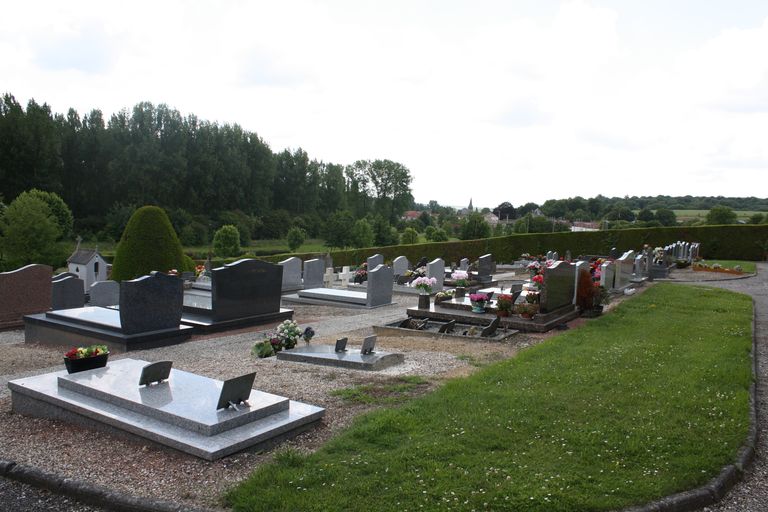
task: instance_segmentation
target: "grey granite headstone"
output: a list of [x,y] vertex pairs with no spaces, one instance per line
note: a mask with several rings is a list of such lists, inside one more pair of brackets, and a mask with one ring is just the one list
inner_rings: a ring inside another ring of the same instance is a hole
[[427,264],[427,277],[436,279],[436,284],[431,288],[435,292],[439,292],[443,290],[444,281],[445,277],[445,261],[441,258],[437,258]]
[[82,308],[85,303],[85,288],[83,280],[75,277],[68,276],[52,282],[51,291],[51,309],[56,310],[78,308]]
[[572,261],[572,255],[570,250],[567,250],[565,254],[565,260],[568,261]]
[[373,353],[377,337],[376,335],[372,335],[364,338],[360,353],[364,355]]
[[630,250],[624,253],[621,258],[616,260],[616,266],[615,289],[622,290],[628,286],[629,286],[632,276],[634,266],[635,252]]
[[119,305],[120,289],[119,282],[108,280],[106,281],[98,281],[91,284],[89,305],[94,306],[110,306]]
[[645,254],[639,254],[634,258],[633,271],[633,279],[637,280],[647,276],[644,274],[645,265]]
[[402,256],[397,256],[393,261],[393,265],[392,265],[394,276],[402,276],[408,271],[410,267],[410,263],[407,258],[408,257]]
[[[212,270],[211,302],[213,320],[220,321],[255,316],[280,311],[282,275],[283,268],[279,265],[253,259],[243,259]],[[319,279],[322,285],[322,272]]]
[[302,259],[295,257],[291,257],[278,263],[283,269],[281,289],[284,290],[295,290],[301,288]]
[[391,267],[380,264],[371,271],[369,266],[367,285],[366,307],[374,307],[392,303],[393,283],[393,272]]
[[494,335],[500,324],[500,317],[497,317],[493,319],[489,325],[484,328],[481,332],[481,337],[490,337]]
[[323,258],[325,268],[329,268],[333,269],[334,268],[334,264],[333,259],[330,253],[328,252],[327,252],[323,255],[322,260]]
[[492,274],[493,263],[492,254],[485,254],[478,259],[478,265],[477,278],[480,283],[486,283],[492,280],[491,274]]
[[312,259],[304,262],[303,283],[305,289],[322,288],[324,283],[323,278],[325,270],[325,264],[323,259]]
[[559,261],[560,257],[559,258],[559,253],[556,251],[555,250],[552,254],[552,259],[556,261]]
[[600,268],[601,269],[600,284],[602,286],[607,290],[611,290],[615,288],[615,279],[616,267],[614,262],[610,261],[605,261]]
[[552,260],[554,259],[553,255],[553,251],[547,251],[546,256],[545,254],[546,260]]
[[459,263],[459,269],[465,271],[469,270],[469,259],[467,258],[462,258]]
[[540,312],[545,313],[550,312],[567,305],[572,304],[575,287],[575,267],[569,263],[562,261],[556,261],[552,266],[548,267],[544,275],[544,286],[540,296]]
[[617,259],[619,256],[619,252],[617,248],[613,247],[612,249],[611,247],[609,254],[610,258],[615,259]]
[[343,337],[336,340],[335,348],[334,351],[337,352],[345,352],[348,339],[347,337]]
[[178,276],[170,276],[160,272],[154,272],[149,276],[145,276],[129,281],[122,281],[120,285],[120,308],[119,312],[122,334],[135,334],[174,328],[178,328],[181,319],[183,302],[183,282]]
[[256,373],[254,372],[223,381],[222,387],[218,402],[217,403],[216,410],[227,408],[234,405],[234,408],[242,403],[246,404],[251,394],[252,388]]
[[367,267],[369,271],[375,268],[379,265],[384,264],[384,259],[383,255],[377,253],[367,258]]

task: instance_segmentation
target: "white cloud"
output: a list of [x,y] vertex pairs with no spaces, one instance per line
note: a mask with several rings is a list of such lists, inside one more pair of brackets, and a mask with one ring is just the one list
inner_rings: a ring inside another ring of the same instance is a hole
[[[313,2],[134,2],[118,6],[108,2],[18,3],[6,7],[7,24],[0,36],[0,83],[20,99],[35,98],[62,112],[71,106],[82,112],[99,107],[108,114],[141,101],[162,102],[205,119],[238,123],[262,136],[275,149],[303,147],[314,158],[346,164],[360,158],[389,158],[403,163],[412,170],[416,200],[463,206],[472,195],[475,204],[493,206],[507,199],[514,204],[570,196],[657,194],[746,195],[756,193],[733,175],[755,180],[768,159],[761,137],[768,127],[768,62],[761,56],[768,44],[768,5],[760,20],[720,26],[715,12],[705,23],[710,32],[685,38],[687,26],[674,25],[674,35],[642,30],[626,21],[640,9],[661,9],[615,2],[608,9],[586,0],[552,2]],[[647,11],[648,19],[665,14]]]

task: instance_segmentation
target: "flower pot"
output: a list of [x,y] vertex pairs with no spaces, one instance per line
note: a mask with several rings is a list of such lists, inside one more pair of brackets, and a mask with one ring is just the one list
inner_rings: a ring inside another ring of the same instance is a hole
[[464,287],[456,287],[454,292],[454,296],[455,298],[459,298],[464,297],[466,292],[466,288]]
[[419,294],[418,299],[418,308],[421,309],[429,309],[430,307],[430,296],[426,294]]
[[506,310],[499,310],[495,313],[500,317],[508,317],[510,316],[510,312]]
[[108,359],[109,353],[105,353],[97,356],[84,358],[74,359],[64,358],[65,365],[69,374],[104,367],[105,367]]
[[531,319],[534,317],[534,313],[530,313],[526,312],[524,313],[520,313],[520,316],[525,319]]
[[485,313],[485,303],[483,302],[471,302],[472,310],[470,310],[474,313]]

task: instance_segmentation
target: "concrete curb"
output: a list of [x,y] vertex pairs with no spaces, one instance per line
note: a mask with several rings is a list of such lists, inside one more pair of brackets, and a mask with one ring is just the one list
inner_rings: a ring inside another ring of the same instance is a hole
[[107,488],[78,480],[61,477],[55,474],[46,472],[34,467],[21,465],[12,461],[0,460],[0,476],[59,494],[71,497],[81,502],[111,510],[122,512],[212,512],[206,509],[190,508],[189,506],[166,501],[126,495]]
[[702,487],[674,494],[646,504],[624,509],[620,512],[693,512],[717,502],[722,499],[733,486],[741,480],[745,472],[754,460],[758,437],[757,428],[757,385],[758,371],[756,317],[755,301],[753,297],[752,301],[753,309],[752,327],[753,331],[752,348],[752,371],[753,381],[750,387],[749,410],[750,424],[746,438],[737,454],[735,462],[723,467],[719,475]]

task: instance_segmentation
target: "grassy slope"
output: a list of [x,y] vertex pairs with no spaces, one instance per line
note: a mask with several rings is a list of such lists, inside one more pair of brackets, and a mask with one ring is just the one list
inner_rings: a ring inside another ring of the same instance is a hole
[[436,392],[398,407],[366,415],[316,453],[306,457],[287,450],[277,454],[276,463],[259,468],[248,481],[234,489],[227,497],[236,510],[451,510],[579,511],[606,510],[639,503],[702,484],[732,460],[748,429],[748,389],[750,382],[751,298],[728,292],[659,284],[607,315],[525,351],[516,358],[487,367],[471,377],[452,380]]

